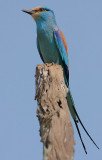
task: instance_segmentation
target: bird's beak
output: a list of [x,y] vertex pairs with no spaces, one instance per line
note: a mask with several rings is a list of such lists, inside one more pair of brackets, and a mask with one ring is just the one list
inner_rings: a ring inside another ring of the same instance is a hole
[[34,12],[36,11],[32,10],[23,9],[22,11],[31,15],[32,14],[36,13]]

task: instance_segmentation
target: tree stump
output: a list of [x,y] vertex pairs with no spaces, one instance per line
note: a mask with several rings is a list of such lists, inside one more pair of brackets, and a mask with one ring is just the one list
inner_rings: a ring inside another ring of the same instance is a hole
[[74,158],[74,146],[75,144],[73,135],[74,135],[73,129],[72,126],[68,107],[66,99],[66,94],[68,91],[68,89],[65,84],[63,76],[63,70],[61,66],[56,64],[51,63],[53,64],[48,64],[38,65],[36,68],[36,93],[35,100],[36,98],[38,103],[37,114],[40,125],[40,132],[41,140],[43,144],[43,160],[73,160]]

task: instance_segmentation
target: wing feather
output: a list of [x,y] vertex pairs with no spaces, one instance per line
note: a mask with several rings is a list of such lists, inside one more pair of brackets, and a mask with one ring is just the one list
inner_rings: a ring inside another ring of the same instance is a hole
[[55,30],[54,33],[54,37],[56,45],[59,51],[59,53],[61,57],[63,65],[64,70],[66,74],[66,77],[68,85],[69,85],[69,70],[68,63],[68,59],[67,55],[68,55],[66,46],[64,45],[65,41],[64,38],[64,34],[63,36],[61,30]]

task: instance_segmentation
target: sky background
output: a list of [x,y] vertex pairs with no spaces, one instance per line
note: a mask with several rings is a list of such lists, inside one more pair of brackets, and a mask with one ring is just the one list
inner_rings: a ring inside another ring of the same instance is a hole
[[91,160],[102,159],[102,0],[85,0],[87,1],[79,0],[31,0],[1,0],[0,3],[0,160],[42,160],[43,154],[43,146],[40,141],[39,130],[39,124],[36,115],[37,103],[34,99],[35,95],[35,71],[37,64],[43,64],[38,53],[36,45],[36,25],[33,19],[28,15],[21,12],[21,9],[30,9],[39,6],[46,6],[54,10],[58,26],[64,33],[68,44],[69,56],[70,78],[70,86],[77,110],[83,123],[92,137],[100,148],[100,151],[96,148],[84,132],[82,128],[80,128],[82,136],[88,152],[88,155],[85,154],[79,138],[74,124],[73,123],[74,131],[74,136],[77,143],[75,147],[75,156],[74,160]]

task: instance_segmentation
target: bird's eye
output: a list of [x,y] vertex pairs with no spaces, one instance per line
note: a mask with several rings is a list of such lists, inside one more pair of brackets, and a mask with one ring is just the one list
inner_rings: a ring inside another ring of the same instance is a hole
[[45,9],[44,8],[40,8],[40,11],[45,11]]

